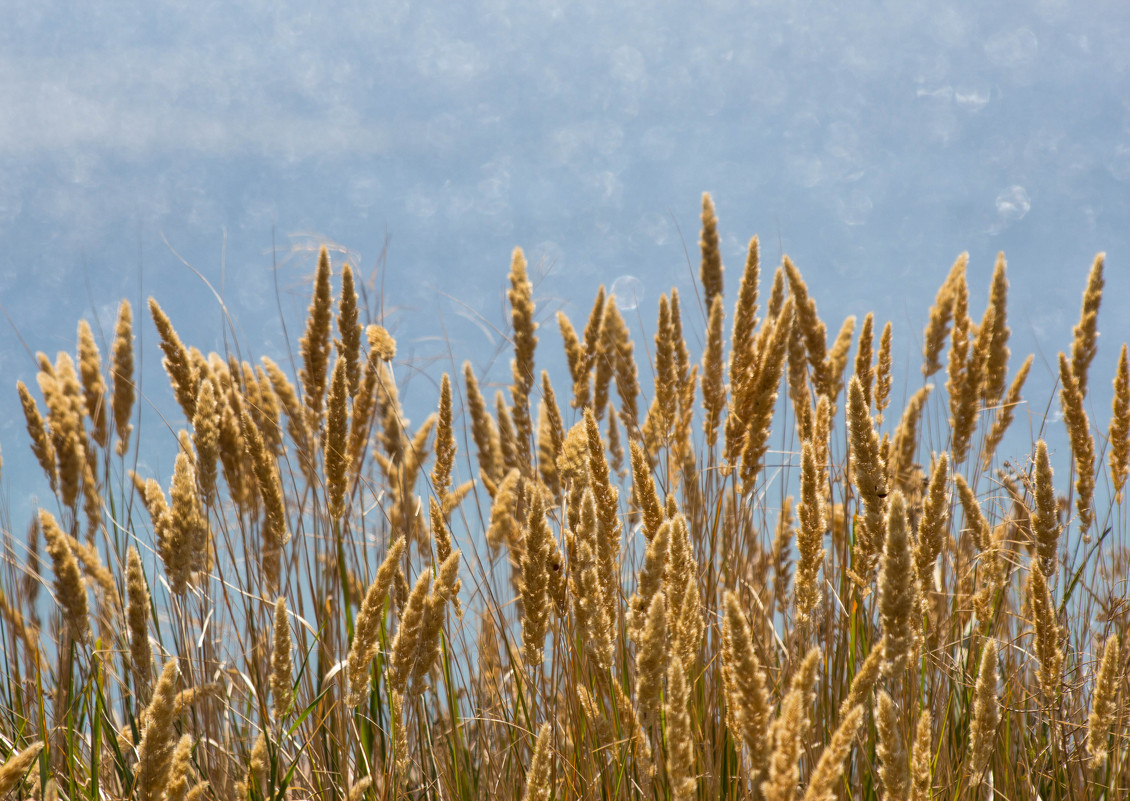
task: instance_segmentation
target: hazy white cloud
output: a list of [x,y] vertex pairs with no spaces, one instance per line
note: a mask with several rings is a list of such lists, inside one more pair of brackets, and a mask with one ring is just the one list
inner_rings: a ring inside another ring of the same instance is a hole
[[[47,155],[62,151],[95,149],[113,151],[138,159],[157,151],[178,150],[221,156],[251,153],[292,159],[330,155],[382,153],[388,149],[390,134],[378,120],[365,120],[342,101],[300,105],[278,95],[259,94],[246,86],[246,77],[233,65],[195,63],[190,53],[143,50],[105,57],[90,55],[59,58],[0,59],[0,101],[6,112],[0,116],[0,155]],[[305,91],[310,77],[297,71],[293,87]]]

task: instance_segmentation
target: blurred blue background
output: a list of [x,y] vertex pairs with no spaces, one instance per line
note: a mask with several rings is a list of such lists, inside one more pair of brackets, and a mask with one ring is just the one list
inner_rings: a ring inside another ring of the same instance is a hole
[[[553,310],[583,321],[598,286],[630,274],[642,282],[636,351],[645,352],[659,293],[679,287],[694,351],[704,326],[695,288],[701,192],[710,190],[717,205],[731,299],[750,235],[760,234],[766,274],[787,252],[802,269],[833,335],[844,315],[872,311],[895,326],[897,378],[918,386],[921,332],[937,287],[960,251],[970,251],[971,310],[979,319],[997,250],[1009,258],[1013,369],[1029,351],[1038,353],[1027,397],[1050,398],[1056,352],[1068,347],[1088,268],[1099,249],[1108,253],[1101,345],[1087,401],[1104,430],[1118,344],[1130,337],[1128,249],[1130,225],[1130,6],[1123,2],[709,2],[343,2],[310,7],[293,1],[205,3],[170,0],[74,4],[4,0],[0,39],[0,302],[10,321],[0,336],[0,438],[13,510],[45,486],[29,453],[13,382],[20,377],[34,389],[34,351],[73,350],[77,318],[96,319],[109,339],[119,298],[134,301],[150,409],[174,410],[143,299],[156,295],[188,344],[224,351],[224,317],[212,286],[231,312],[240,344],[282,360],[298,338],[317,246],[361,268],[372,312],[382,311],[400,346],[397,369],[413,419],[435,405],[437,375],[469,358],[491,378],[507,380],[505,278],[512,247],[522,245],[530,259],[542,321],[540,363],[564,376]],[[168,480],[172,448],[156,460],[139,471]],[[158,420],[144,435],[171,440]]]

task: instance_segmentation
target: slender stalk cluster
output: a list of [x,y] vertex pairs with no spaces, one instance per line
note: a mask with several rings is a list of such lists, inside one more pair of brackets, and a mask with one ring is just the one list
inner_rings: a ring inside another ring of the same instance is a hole
[[[922,344],[925,382],[899,387],[893,327],[865,309],[829,330],[797,265],[783,256],[759,312],[760,244],[752,237],[734,303],[724,297],[721,232],[711,199],[703,197],[700,286],[661,294],[650,321],[599,290],[583,329],[558,313],[562,375],[538,349],[534,285],[520,248],[510,261],[508,308],[498,330],[512,332],[510,370],[490,357],[463,363],[462,384],[401,352],[374,309],[394,307],[346,263],[335,295],[327,248],[320,249],[304,331],[294,356],[257,360],[242,352],[205,353],[182,342],[156,300],[150,304],[172,395],[146,391],[167,424],[169,454],[140,452],[166,429],[136,434],[132,310],[122,303],[106,368],[91,326],[81,323],[70,353],[36,354],[36,384],[16,384],[32,451],[49,492],[24,539],[6,531],[0,575],[0,637],[7,666],[0,679],[0,796],[17,798],[151,798],[157,801],[282,797],[421,798],[828,801],[835,798],[1031,797],[1122,798],[1130,794],[1124,628],[1127,619],[1124,491],[1130,452],[1130,356],[1121,348],[1106,442],[1095,443],[1086,400],[1088,373],[1105,362],[1097,346],[1103,258],[1095,260],[1074,341],[1058,360],[1059,396],[1071,449],[1022,439],[1046,427],[1046,398],[1024,404],[1032,356],[1012,372],[1004,254],[997,256],[983,316],[971,318],[968,256],[959,256],[937,297]],[[563,377],[572,403],[557,402]]]

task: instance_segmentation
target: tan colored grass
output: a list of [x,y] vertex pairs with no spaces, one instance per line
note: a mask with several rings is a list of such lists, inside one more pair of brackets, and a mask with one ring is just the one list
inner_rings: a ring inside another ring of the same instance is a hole
[[563,343],[568,367],[573,384],[574,394],[572,402],[573,408],[583,408],[587,403],[590,384],[590,374],[584,346],[568,316],[562,311],[557,311],[556,318]]
[[78,343],[79,365],[83,388],[87,414],[91,422],[90,436],[100,447],[105,448],[109,442],[108,407],[110,399],[102,372],[101,356],[89,324],[86,320],[80,320],[78,328]]
[[1094,259],[1083,298],[1079,321],[1073,330],[1074,337],[1071,352],[1071,373],[1075,378],[1080,395],[1085,397],[1088,389],[1088,374],[1090,365],[1097,351],[1097,318],[1105,283],[1103,275],[1105,259],[1105,253],[1098,253]]
[[652,596],[638,641],[635,663],[636,671],[635,693],[642,723],[646,728],[658,719],[663,678],[667,659],[668,628],[666,599],[661,591]]
[[[40,652],[40,633],[37,627],[23,615],[18,606],[19,601],[9,598],[4,592],[0,591],[0,620],[6,621],[15,637],[22,641],[26,650],[26,656],[34,661]],[[14,645],[13,652],[9,659],[15,661]]]
[[510,471],[497,488],[490,511],[490,520],[486,535],[487,544],[496,552],[504,544],[513,544],[519,540],[519,523],[515,515],[515,510],[520,490],[521,474],[516,468]]
[[[223,472],[233,502],[244,510],[250,511],[258,497],[257,480],[254,470],[254,458],[251,452],[252,443],[248,442],[241,420],[246,411],[236,392],[227,392],[220,414],[219,456]],[[310,460],[302,462],[308,476],[316,474],[316,466],[311,453]],[[265,440],[260,436],[265,452],[269,452]]]
[[961,464],[967,455],[971,432],[971,419],[980,391],[979,382],[968,380],[973,332],[968,310],[968,288],[966,280],[966,265],[969,254],[962,254],[947,280],[951,297],[952,329],[950,333],[950,348],[948,353],[946,389],[949,397],[951,436],[951,450],[955,466]]
[[[391,653],[389,659],[389,686],[393,692],[404,694],[409,688],[409,681],[412,677],[420,654],[421,638],[424,627],[428,595],[431,587],[432,571],[426,570],[419,575],[403,608],[399,625],[391,646]],[[353,696],[357,697],[357,687],[354,685]]]
[[675,449],[677,457],[684,460],[693,460],[695,456],[690,438],[693,424],[695,401],[698,385],[697,375],[698,365],[692,366],[690,353],[683,330],[680,296],[676,288],[672,288],[670,298],[670,321],[671,339],[674,350],[675,362],[674,376],[677,383],[676,398],[677,412],[675,422]]
[[636,590],[629,601],[627,613],[627,628],[630,638],[641,644],[648,613],[655,595],[661,591],[666,571],[670,537],[675,523],[671,520],[665,520],[648,543],[644,560],[639,572]]
[[333,520],[340,520],[345,511],[345,499],[347,491],[347,474],[350,468],[350,454],[348,448],[349,416],[348,364],[343,357],[335,360],[329,391],[323,445],[323,454],[328,513]]
[[[799,271],[786,255],[783,261],[783,267],[788,280],[789,291],[794,301],[796,324],[803,335],[811,371],[811,381],[817,394],[834,399],[833,379],[830,374],[831,366],[828,361],[827,336],[825,324],[820,320],[815,301],[809,294],[807,285]],[[771,299],[770,308],[774,307]]]
[[793,801],[800,776],[798,761],[811,722],[809,709],[814,692],[814,685],[819,657],[819,651],[813,647],[798,666],[790,684],[789,692],[783,699],[779,715],[770,728],[768,742],[772,749],[766,778],[759,787],[766,801]]
[[176,741],[175,717],[173,709],[176,684],[180,675],[177,659],[173,658],[166,663],[152,694],[152,699],[144,713],[145,724],[138,750],[138,761],[135,787],[138,798],[144,801],[159,799],[167,784]]
[[633,500],[641,509],[644,524],[643,531],[646,540],[650,543],[663,522],[664,516],[662,506],[648,460],[643,447],[634,439],[630,444],[633,481]]
[[501,392],[496,392],[495,399],[495,406],[502,470],[507,471],[518,468],[524,477],[528,477],[529,470],[519,453],[519,446],[510,409]]
[[[794,324],[788,343],[787,364],[787,379],[788,393],[792,406],[797,436],[802,441],[813,439],[813,414],[811,393],[809,388],[807,358],[802,334]],[[819,398],[827,398],[822,394]]]
[[[92,337],[80,332],[78,355],[36,356],[43,399],[19,392],[37,455],[54,486],[46,501],[59,531],[7,537],[0,579],[0,641],[15,643],[0,692],[10,702],[0,732],[8,756],[37,736],[52,738],[21,795],[50,798],[55,776],[63,796],[139,797],[136,746],[176,754],[149,796],[183,798],[300,795],[497,797],[560,797],[725,799],[970,796],[1060,793],[1079,798],[1125,796],[1125,697],[1119,637],[1125,612],[1122,530],[1126,442],[1117,401],[1108,440],[1114,460],[1093,461],[1092,543],[1060,536],[1068,502],[1057,497],[1051,468],[1069,471],[1077,454],[1036,444],[1032,460],[1011,418],[1029,400],[1036,432],[1046,400],[1021,397],[1031,357],[1008,385],[1004,261],[998,257],[985,316],[969,321],[962,257],[941,293],[935,321],[951,348],[951,394],[973,399],[968,457],[955,469],[953,409],[927,385],[891,390],[891,329],[861,315],[860,346],[841,415],[836,411],[853,329],[850,316],[832,342],[795,267],[776,271],[763,324],[757,320],[758,245],[753,239],[736,304],[728,354],[721,287],[685,337],[677,292],[661,299],[655,349],[638,363],[626,320],[600,291],[584,334],[561,322],[577,410],[562,417],[548,373],[530,358],[526,412],[539,389],[536,438],[520,436],[519,405],[505,388],[489,408],[469,367],[464,422],[448,380],[435,373],[439,411],[411,426],[404,412],[431,406],[418,364],[389,365],[395,350],[371,336],[366,355],[347,355],[361,313],[352,268],[343,267],[341,300],[327,298],[326,381],[317,418],[283,370],[240,353],[207,353],[181,343],[196,402],[191,420],[168,429],[181,448],[172,482],[142,479],[109,455],[90,400],[109,401]],[[53,570],[63,616],[42,599],[41,538],[95,588],[94,603],[78,615],[65,606],[67,566]],[[151,663],[153,647],[193,686],[171,696],[167,737],[149,734],[159,715]],[[897,428],[881,422],[884,392],[907,405]],[[156,544],[176,554],[153,575],[141,555]],[[634,409],[650,379],[657,388],[641,427]],[[600,426],[612,381],[617,381],[618,407]],[[75,642],[69,627],[77,620],[100,636]],[[456,543],[480,543],[485,532],[489,549],[457,552]],[[709,429],[726,431],[721,448],[708,447]],[[1019,544],[1030,547],[1031,569],[1022,573]],[[390,545],[373,579],[372,553]],[[333,450],[349,453],[341,481]],[[792,403],[775,403],[784,376]],[[1009,429],[1008,461],[994,455]],[[790,372],[773,367],[778,345]],[[336,408],[348,423],[331,435]],[[1100,664],[1090,651],[1109,636]],[[489,359],[480,380],[498,381]],[[90,720],[113,728],[93,737]]]
[[520,458],[523,462],[523,473],[528,474],[529,444],[532,440],[533,429],[529,411],[529,397],[535,381],[534,356],[538,339],[535,334],[538,325],[534,320],[535,307],[532,297],[532,284],[528,278],[526,261],[521,248],[515,248],[512,257],[509,279],[511,284],[507,294],[511,307],[515,357],[511,364],[512,372],[512,383],[510,389],[512,401],[511,413],[515,428]]
[[844,763],[849,754],[863,718],[865,710],[862,705],[856,705],[841,720],[815,767],[803,797],[803,801],[834,801],[836,787],[840,782],[844,772]]
[[32,765],[38,758],[45,745],[44,741],[36,741],[22,750],[9,757],[0,768],[0,796],[5,796],[14,790]]
[[921,606],[911,553],[905,501],[900,490],[893,490],[889,503],[886,540],[880,568],[879,585],[879,601],[880,629],[883,635],[884,651],[882,672],[890,680],[894,680],[916,663],[917,635],[914,617]]
[[769,754],[766,746],[770,719],[770,702],[766,677],[756,657],[750,628],[736,593],[727,590],[724,599],[721,660],[727,712],[726,722],[736,740],[744,745],[749,756],[747,771],[751,781],[755,783],[767,766]]
[[583,495],[579,520],[574,524],[575,554],[570,560],[570,585],[578,634],[581,642],[601,669],[609,669],[613,656],[613,621],[609,615],[609,609],[601,579],[597,555],[601,548],[599,541],[600,529],[597,515],[595,498],[590,487],[586,487]]
[[[732,381],[734,376],[740,376],[745,373],[755,356],[752,350],[757,326],[758,297],[760,276],[760,252],[758,236],[753,236],[749,241],[745,266],[739,286],[738,297],[735,303],[731,337],[731,347],[729,361],[729,373]],[[704,379],[707,372],[704,367]]]
[[210,783],[206,782],[201,782],[190,788],[184,797],[184,801],[205,801],[213,792]]
[[67,542],[81,565],[84,573],[91,580],[96,591],[96,597],[100,597],[104,607],[110,607],[116,609],[120,607],[117,587],[113,574],[103,563],[98,550],[93,546],[67,534]]
[[617,392],[620,399],[620,421],[629,435],[633,435],[638,425],[638,400],[639,390],[637,368],[634,358],[634,350],[629,329],[615,303],[608,305],[604,313],[601,346],[602,359],[610,362]]
[[300,340],[299,350],[302,361],[302,367],[299,374],[304,404],[308,412],[308,426],[315,431],[320,429],[329,365],[330,338],[332,318],[331,267],[327,248],[323,245],[319,251],[314,283],[314,291],[308,311],[306,329]]
[[1084,388],[1074,370],[1061,352],[1059,356],[1060,396],[1063,415],[1070,440],[1076,475],[1075,488],[1075,504],[1080,534],[1089,542],[1088,532],[1095,516],[1092,506],[1095,485],[1095,450],[1089,420],[1083,404]]
[[720,251],[720,243],[717,227],[717,219],[712,199],[709,193],[703,192],[702,200],[700,248],[701,252],[700,277],[704,292],[704,307],[709,311],[716,296],[721,296],[723,292],[723,266]]
[[[573,408],[582,409],[589,405],[591,383],[593,367],[598,365],[601,343],[601,334],[606,303],[605,288],[600,285],[583,332],[582,351],[582,360],[574,377],[574,393]],[[603,405],[594,402],[594,407],[602,412]],[[607,381],[604,386],[607,392]]]
[[522,571],[521,594],[523,615],[522,620],[523,655],[527,665],[536,666],[542,663],[550,609],[549,598],[549,585],[550,555],[555,547],[551,530],[546,520],[542,497],[539,492],[532,492],[524,539],[525,548],[521,563]]
[[164,355],[162,363],[169,376],[176,399],[186,418],[190,420],[194,417],[198,376],[188,350],[177,334],[171,322],[155,299],[151,297],[149,301],[149,309],[161,339],[160,347]]
[[929,709],[923,709],[919,715],[911,758],[911,784],[910,801],[929,801],[932,795],[932,762],[933,752],[932,719]]
[[886,467],[881,461],[878,436],[873,426],[869,408],[864,398],[862,386],[857,378],[853,377],[849,385],[847,418],[851,447],[851,468],[859,499],[863,507],[863,515],[852,568],[864,580],[871,571],[880,552],[885,534],[884,529],[887,490]]
[[192,735],[184,734],[178,741],[173,753],[168,774],[168,781],[164,790],[164,801],[184,801],[188,791],[190,764],[194,743]]
[[970,782],[977,787],[989,779],[990,763],[995,750],[994,743],[1001,713],[998,691],[998,665],[997,642],[989,638],[985,643],[981,653],[979,671],[974,690],[973,715],[969,730],[969,744],[968,767]]
[[820,484],[825,487],[829,485],[829,447],[834,411],[832,401],[825,396],[821,396],[817,401],[813,423],[812,441],[814,458],[814,462],[819,472]]
[[851,681],[847,695],[841,703],[839,709],[839,717],[843,720],[853,707],[864,704],[881,674],[881,670],[885,660],[885,646],[881,638],[871,644],[870,651],[859,667]]
[[441,563],[437,570],[434,585],[426,600],[423,619],[412,664],[412,671],[409,681],[409,689],[416,695],[424,689],[424,684],[429,672],[439,657],[441,648],[440,637],[447,618],[447,609],[454,599],[458,584],[458,577],[461,551],[454,551]]
[[934,304],[930,310],[929,321],[924,333],[924,363],[922,369],[924,377],[929,378],[941,369],[942,365],[939,358],[954,319],[956,284],[959,278],[963,279],[968,257],[968,253],[962,253],[955,262],[946,280],[939,289]]
[[273,647],[271,657],[271,677],[270,682],[274,716],[277,723],[282,721],[293,701],[292,673],[293,669],[292,653],[293,645],[285,597],[281,596],[277,599],[274,610],[273,633]]
[[669,300],[665,294],[660,294],[657,330],[655,337],[655,393],[643,428],[645,440],[650,443],[653,451],[669,443],[673,428],[678,416],[678,380],[674,338]]
[[300,465],[314,465],[313,446],[307,418],[297,392],[293,384],[278,365],[268,357],[263,357],[262,362],[275,395],[287,417],[287,431],[298,452]]
[[1032,517],[1034,540],[1033,546],[1039,555],[1041,572],[1046,576],[1054,576],[1058,568],[1058,555],[1060,531],[1055,490],[1053,482],[1053,473],[1046,443],[1040,439],[1036,444],[1033,484],[1035,499],[1035,513]]
[[790,598],[796,603],[795,593],[790,594],[789,587],[792,579],[793,565],[791,558],[791,546],[796,530],[793,512],[794,498],[790,495],[784,499],[777,519],[771,552],[771,558],[773,577],[773,596],[776,602],[776,611],[783,615],[787,612]]
[[913,551],[916,578],[922,603],[922,614],[927,614],[932,607],[928,600],[934,589],[934,569],[944,544],[949,514],[949,499],[946,491],[948,484],[948,455],[943,451],[936,461],[927,486]]
[[891,373],[892,369],[891,353],[892,341],[892,327],[889,321],[884,326],[880,338],[880,344],[876,359],[875,375],[874,410],[876,414],[876,424],[881,425],[884,418],[883,414],[888,406],[890,399],[892,377]]
[[872,313],[868,313],[864,318],[859,337],[856,358],[854,368],[854,375],[859,378],[864,392],[865,400],[870,407],[873,402],[872,393],[875,374],[873,363],[874,358],[873,331],[874,317]]
[[58,475],[54,445],[35,401],[23,381],[17,381],[17,388],[25,418],[27,431],[31,442],[32,451],[48,479],[52,492],[56,491],[58,483]]
[[349,686],[349,705],[355,708],[361,701],[367,684],[369,669],[379,645],[378,639],[384,614],[384,606],[396,574],[400,573],[400,563],[406,548],[405,539],[399,536],[390,546],[363,600],[355,622],[354,635],[347,660],[347,674]]
[[193,443],[195,451],[196,480],[206,505],[211,506],[215,501],[217,490],[217,463],[219,458],[220,424],[218,404],[214,385],[211,379],[205,378],[201,382],[196,405],[196,414],[193,420]]
[[905,799],[909,797],[910,777],[907,749],[903,740],[898,711],[890,694],[885,691],[879,691],[875,712],[876,726],[878,734],[876,752],[880,760],[879,775],[880,780],[881,796],[887,799]]
[[[994,332],[995,310],[990,305],[980,328],[974,337],[970,327],[971,346],[967,351],[965,364],[960,368],[960,377],[954,376],[954,369],[951,363],[951,377],[947,387],[951,394],[951,448],[956,466],[964,462],[970,450],[980,411],[981,399],[985,388],[984,379],[989,360],[992,354],[992,336]],[[961,307],[960,301],[955,307],[955,315]],[[955,336],[960,328],[955,322]],[[955,357],[953,350],[950,357]]]
[[672,516],[672,526],[668,544],[667,565],[664,580],[664,590],[667,600],[668,628],[671,653],[682,661],[685,669],[689,671],[696,660],[705,629],[704,625],[701,598],[698,585],[698,566],[685,517],[681,513]]
[[825,515],[824,488],[820,481],[822,476],[816,465],[813,448],[810,442],[803,442],[802,447],[801,476],[801,502],[796,511],[800,524],[797,534],[798,560],[795,585],[795,609],[798,626],[803,627],[809,624],[818,610],[822,596],[819,583],[819,575],[824,565],[825,550],[822,546],[827,525]]
[[118,438],[116,451],[121,457],[128,449],[132,426],[130,420],[136,395],[133,375],[134,371],[132,316],[132,308],[128,300],[121,300],[115,330],[115,337],[112,348],[110,373],[113,403],[113,419]]
[[338,309],[337,325],[340,338],[338,345],[339,358],[343,359],[346,365],[350,397],[356,396],[360,384],[361,372],[361,346],[362,326],[359,321],[358,296],[355,288],[352,268],[347,261],[342,267],[341,288]]
[[194,583],[197,575],[206,569],[211,537],[209,525],[200,503],[197,487],[196,472],[190,457],[183,449],[176,457],[173,480],[170,489],[170,501],[166,524],[159,529],[157,548],[164,564],[174,593],[185,593],[189,584]]
[[695,772],[695,735],[690,714],[690,690],[684,665],[679,659],[673,659],[668,662],[664,711],[668,746],[666,768],[671,797],[675,801],[688,801],[695,796],[697,787]]
[[282,547],[289,539],[281,480],[277,467],[266,448],[257,426],[245,410],[242,415],[242,432],[252,460],[255,478],[263,501],[264,511],[264,523],[262,532],[263,546],[262,561],[267,592],[275,593],[279,586],[279,558]]
[[62,531],[53,515],[44,509],[39,509],[39,523],[42,530],[47,551],[52,559],[55,576],[55,590],[57,601],[63,610],[66,628],[76,640],[85,641],[90,637],[90,623],[85,582],[79,570],[78,563],[68,542],[67,535]]
[[366,337],[372,354],[384,362],[391,362],[396,356],[396,342],[387,329],[377,324],[369,324],[365,329]]
[[547,371],[542,370],[541,375],[541,399],[538,404],[538,422],[537,433],[538,467],[539,476],[554,495],[559,494],[561,487],[560,477],[558,473],[557,460],[564,446],[564,427],[559,406]]
[[346,797],[348,801],[362,801],[373,784],[373,776],[364,776],[353,783],[350,787]]
[[1115,378],[1113,383],[1114,393],[1108,439],[1110,449],[1108,457],[1111,479],[1115,492],[1115,502],[1121,505],[1123,498],[1123,490],[1130,465],[1130,362],[1127,345],[1123,344],[1121,349]]
[[585,416],[590,482],[594,496],[599,524],[597,559],[600,583],[610,620],[616,620],[618,616],[619,583],[616,579],[621,547],[622,525],[618,516],[618,489],[611,485],[609,467],[594,415],[586,408]]
[[542,724],[537,737],[527,776],[525,790],[522,797],[524,801],[547,801],[551,796],[553,789],[554,758],[550,726],[547,722]]
[[1006,263],[1003,251],[999,252],[997,257],[991,282],[988,305],[979,328],[979,333],[991,328],[991,342],[983,376],[983,382],[981,395],[987,405],[992,405],[999,401],[1004,390],[1010,352],[1007,344],[1010,334],[1010,330],[1007,325],[1007,297],[1008,283],[1006,275]]
[[86,457],[86,438],[82,420],[83,406],[81,390],[71,357],[65,352],[59,352],[55,366],[50,372],[40,371],[37,375],[37,381],[48,410],[48,421],[56,463],[59,490],[64,507],[74,507],[80,492]]
[[953,477],[965,519],[964,530],[970,531],[978,549],[983,551],[990,546],[990,524],[985,516],[975,493],[969,486],[962,474],[956,472]]
[[477,458],[481,476],[496,484],[501,478],[502,461],[501,446],[497,428],[488,410],[472,366],[469,362],[464,362],[463,369],[467,400],[467,408],[471,423],[471,433],[476,446]]
[[1087,748],[1092,766],[1096,768],[1101,767],[1109,757],[1108,738],[1115,718],[1120,668],[1120,641],[1118,635],[1112,635],[1107,638],[1099,667],[1095,675],[1093,699],[1087,727]]
[[180,716],[184,711],[203,699],[219,697],[222,693],[220,684],[216,682],[210,682],[181,690],[175,694],[173,701],[173,716]]
[[1028,603],[1032,613],[1035,636],[1035,650],[1039,663],[1038,678],[1045,702],[1049,707],[1054,705],[1060,695],[1064,655],[1060,645],[1061,636],[1053,599],[1051,595],[1045,578],[1040,569],[1038,559],[1034,559],[1030,567],[1027,584]]
[[269,792],[269,782],[268,777],[270,765],[270,750],[265,732],[260,732],[253,745],[247,760],[245,780],[236,784],[237,795],[244,797],[253,797],[253,793],[259,796],[267,796]]
[[774,272],[773,281],[771,285],[769,298],[766,308],[766,318],[773,318],[778,315],[782,307],[788,291],[786,273],[783,261],[781,265]]
[[828,382],[827,391],[823,393],[833,401],[838,398],[843,386],[843,376],[849,359],[849,355],[856,319],[853,315],[849,315],[844,321],[832,345],[829,349],[824,372]]
[[790,297],[785,303],[773,326],[773,332],[766,345],[757,368],[756,378],[735,402],[739,419],[745,427],[741,452],[741,480],[744,492],[751,490],[763,466],[768,444],[771,418],[775,409],[779,385],[784,369],[788,343],[793,319],[794,306]]
[[1017,371],[1003,400],[998,407],[993,423],[986,437],[982,450],[982,470],[986,470],[990,464],[1000,443],[1013,420],[1017,408],[1022,402],[1021,394],[1033,360],[1031,353]]

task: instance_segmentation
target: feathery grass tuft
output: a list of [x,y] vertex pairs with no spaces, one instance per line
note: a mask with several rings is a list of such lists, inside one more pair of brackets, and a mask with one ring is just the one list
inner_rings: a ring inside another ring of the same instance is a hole
[[[760,244],[751,237],[736,297],[725,298],[718,217],[704,196],[700,285],[686,309],[675,289],[659,295],[655,317],[628,320],[600,287],[582,331],[558,313],[563,358],[546,357],[531,277],[520,248],[511,257],[502,330],[514,333],[512,363],[464,362],[459,342],[449,342],[464,385],[403,355],[345,263],[336,296],[327,248],[319,251],[305,326],[293,357],[253,359],[254,342],[207,354],[181,341],[155,299],[150,304],[171,393],[147,393],[168,427],[138,433],[131,306],[121,304],[107,369],[86,323],[69,350],[37,358],[16,389],[46,496],[24,539],[6,531],[0,580],[0,795],[22,798],[284,799],[713,799],[747,801],[957,797],[1125,798],[1130,794],[1124,631],[1127,625],[1128,354],[1098,348],[1103,257],[1095,259],[1074,340],[1046,376],[1030,354],[1012,368],[1005,259],[997,256],[983,316],[970,318],[967,255],[957,258],[930,311],[922,348],[925,383],[906,382],[893,327],[860,308],[830,333],[816,306],[822,283],[807,284],[789,256],[773,272],[760,319]],[[1087,375],[1108,360],[1115,384],[1107,442],[1096,443],[1086,402]],[[1056,378],[1071,448],[1058,447],[1040,412],[1054,404],[1024,394]],[[164,463],[156,441],[178,450]],[[563,380],[573,402],[557,402]]]

